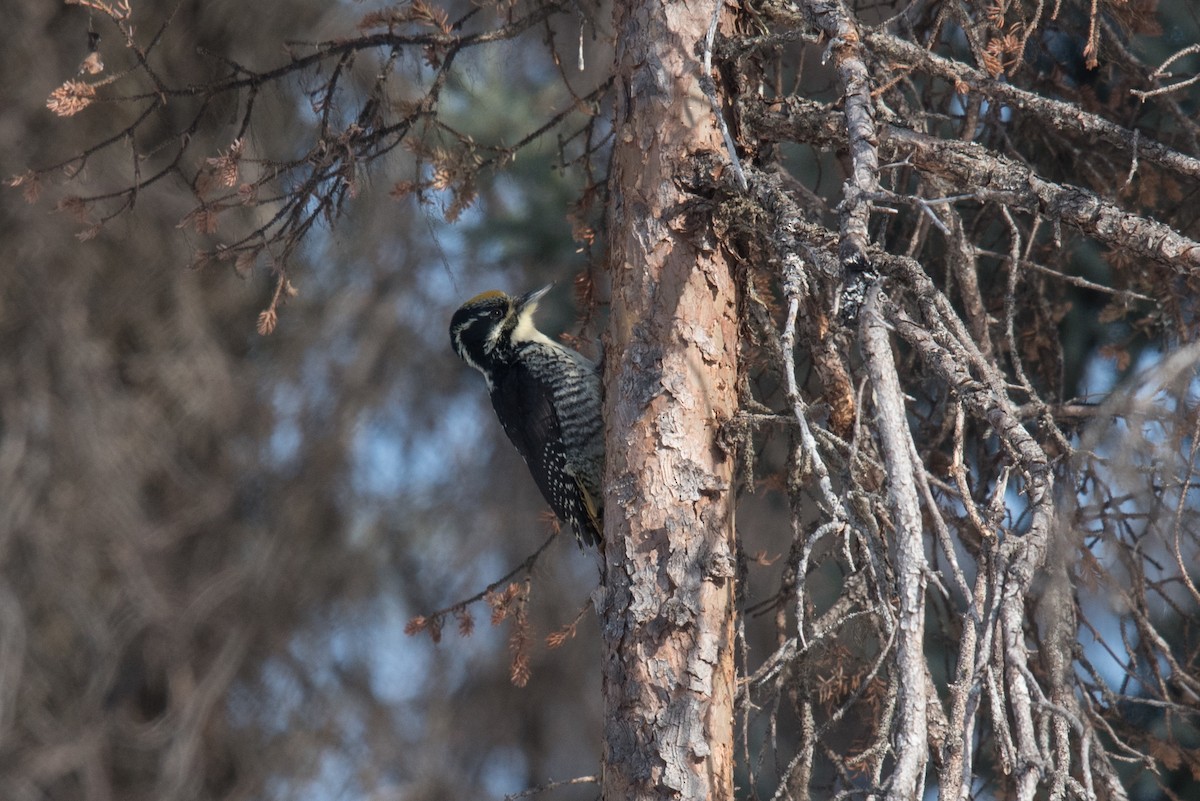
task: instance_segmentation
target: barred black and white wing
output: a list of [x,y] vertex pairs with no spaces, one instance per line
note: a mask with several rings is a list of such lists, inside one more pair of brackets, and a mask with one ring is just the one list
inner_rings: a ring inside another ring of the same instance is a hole
[[[564,406],[564,402],[576,401],[574,388],[561,382],[561,373],[554,374],[560,381],[552,382],[545,365],[532,364],[526,359],[519,359],[494,375],[491,396],[493,406],[507,435],[526,462],[541,492],[560,519],[572,526],[581,545],[599,545],[602,530],[599,486],[587,487],[583,477],[578,451],[579,426],[578,411],[574,405]],[[553,360],[559,354],[541,354]]]

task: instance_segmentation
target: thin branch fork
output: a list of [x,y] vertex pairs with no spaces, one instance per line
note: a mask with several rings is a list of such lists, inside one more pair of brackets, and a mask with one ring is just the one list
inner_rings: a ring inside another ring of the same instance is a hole
[[566,8],[566,3],[548,2],[540,5],[528,14],[497,28],[470,34],[448,33],[399,34],[393,31],[364,35],[353,38],[312,43],[313,51],[307,55],[294,57],[284,64],[266,71],[258,72],[228,59],[222,59],[235,74],[215,83],[170,87],[160,83],[157,75],[145,61],[141,66],[158,88],[157,92],[123,96],[117,99],[146,99],[158,96],[180,96],[211,95],[244,88],[254,88],[304,70],[332,58],[369,50],[410,47],[441,47],[458,50],[514,38]]
[[1087,189],[1059,184],[1043,179],[1030,169],[974,143],[945,140],[894,126],[887,126],[882,147],[889,154],[906,155],[915,168],[976,189],[986,198],[1017,205],[1048,217],[1066,222],[1107,245],[1127,251],[1177,269],[1200,269],[1200,244],[1156,220],[1129,213]]
[[964,84],[974,91],[1033,115],[1047,124],[1061,131],[1095,137],[1130,154],[1194,178],[1200,178],[1200,159],[1186,155],[1157,141],[1141,136],[1135,136],[1135,132],[1096,115],[1085,112],[1075,105],[1048,98],[993,79],[963,63],[934,54],[922,47],[887,33],[875,32],[865,36],[866,45],[880,56],[918,69],[957,84]]
[[[523,573],[527,576],[531,574],[542,554],[558,536],[558,531],[548,536],[546,540],[534,551],[521,562],[499,578],[488,584],[485,588],[466,598],[461,599],[450,605],[435,611],[420,615],[419,619],[425,621],[438,621],[449,615],[459,614],[472,604],[485,599],[491,593],[502,586],[507,584],[517,575]],[[424,629],[422,625],[406,633],[414,634]]]
[[[298,186],[276,199],[282,205],[270,220],[221,250],[201,254],[202,259],[227,258],[245,252],[251,260],[268,245],[283,244],[282,261],[317,221],[337,213],[352,188],[356,161],[383,156],[401,142],[416,122],[434,107],[455,56],[466,48],[514,38],[562,10],[564,4],[552,0],[497,28],[466,34],[457,31],[474,10],[442,32],[404,34],[391,31],[311,44],[315,52],[293,58],[278,67],[261,72],[213,54],[233,73],[207,83],[169,87],[158,74],[147,56],[160,41],[165,24],[146,49],[138,51],[138,68],[154,86],[153,91],[103,98],[107,103],[145,99],[150,102],[138,118],[122,130],[62,162],[31,172],[36,177],[75,162],[82,163],[91,155],[120,141],[128,141],[169,97],[199,96],[204,100],[186,128],[166,140],[180,142],[171,164],[147,178],[138,177],[132,185],[79,199],[87,203],[122,198],[122,206],[104,218],[100,224],[131,206],[139,190],[175,173],[195,187],[196,179],[189,180],[179,166],[193,134],[198,130],[213,97],[248,87],[238,139],[249,129],[255,98],[260,87],[333,60],[337,63],[320,92],[322,104],[320,135],[322,140],[301,158],[279,164],[264,161],[269,175],[251,184],[254,188],[287,172],[302,171]],[[437,71],[418,109],[393,125],[368,125],[364,117],[381,96],[390,65],[406,45],[444,48]],[[331,139],[330,117],[342,70],[355,53],[383,48],[391,51],[361,112],[359,125],[352,125],[337,138],[342,147],[326,150],[322,143]],[[201,202],[200,210],[219,212],[225,199],[242,206],[247,199],[236,192],[225,197]],[[565,116],[565,112],[522,141],[531,141]],[[521,145],[501,150],[496,159],[516,150]],[[254,198],[254,205],[270,203],[273,199]],[[135,154],[135,164],[146,154]]]
[[[1102,243],[1186,272],[1200,268],[1200,244],[1158,221],[1127,212],[1088,189],[1047,181],[1027,167],[975,143],[947,140],[887,123],[879,127],[879,149],[885,159],[901,161],[926,174],[936,176],[961,187],[973,190],[980,201],[989,200],[1012,205],[1073,226]],[[829,123],[828,118],[840,119],[840,113],[830,111],[818,103],[800,98],[787,98],[780,111],[752,111],[746,118],[759,132],[773,139],[809,141],[815,147],[843,147],[848,143],[838,126]]]
[[925,364],[958,393],[967,409],[993,427],[1025,478],[1025,492],[1032,511],[1030,526],[1022,535],[1006,535],[998,549],[995,569],[1000,577],[997,653],[1014,717],[1012,732],[1018,800],[1032,801],[1046,764],[1041,753],[1031,713],[1032,693],[1027,681],[1028,659],[1024,634],[1024,604],[1035,575],[1044,564],[1054,520],[1053,479],[1046,455],[1021,424],[1004,390],[1004,381],[993,366],[982,359],[944,297],[920,267],[909,259],[889,258],[891,266],[900,268],[923,309],[924,324],[916,322],[894,303],[885,303],[884,315]]
[[916,482],[915,445],[912,441],[900,382],[886,326],[880,311],[881,289],[876,285],[869,290],[862,320],[862,345],[873,393],[881,449],[888,476],[888,492],[895,521],[895,568],[899,606],[896,638],[898,693],[893,738],[896,763],[887,797],[891,801],[919,798],[923,795],[924,771],[927,759],[927,696],[925,690],[924,626],[926,577],[929,571],[924,552],[924,531]]
[[[975,416],[987,421],[995,430],[1026,477],[1025,491],[1033,511],[1031,523],[1026,533],[1006,535],[998,550],[995,570],[1003,577],[1000,591],[997,650],[1013,716],[1012,730],[1018,800],[1032,801],[1046,767],[1031,713],[1033,693],[1028,683],[1028,657],[1024,633],[1024,604],[1036,573],[1044,563],[1054,515],[1053,478],[1044,453],[1015,416],[1015,409],[997,385],[998,377],[990,374],[994,370],[969,351],[970,346],[945,327],[946,320],[927,319],[925,326],[913,320],[896,305],[888,303],[883,313],[903,339],[916,349],[922,361],[952,387]],[[974,369],[982,380],[976,380],[971,374]],[[929,310],[936,310],[938,303],[932,302]]]
[[[1158,87],[1152,90],[1131,90],[1131,94],[1143,101],[1151,97],[1177,91],[1200,81],[1200,75],[1194,75],[1189,78],[1183,79],[1175,83]],[[1155,80],[1174,77],[1171,73],[1167,71],[1168,67],[1176,61],[1184,57],[1200,52],[1200,44],[1193,44],[1174,53],[1148,76]]]

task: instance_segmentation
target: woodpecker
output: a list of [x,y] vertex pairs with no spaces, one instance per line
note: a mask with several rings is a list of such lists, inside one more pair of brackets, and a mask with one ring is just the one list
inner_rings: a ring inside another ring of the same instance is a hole
[[499,291],[485,292],[470,299],[454,313],[449,329],[453,349],[469,365],[483,374],[495,412],[507,435],[525,461],[539,489],[560,520],[573,526],[579,546],[601,546],[604,456],[601,378],[596,364],[579,353],[548,338],[536,328],[532,318],[540,300],[554,284],[514,297]]

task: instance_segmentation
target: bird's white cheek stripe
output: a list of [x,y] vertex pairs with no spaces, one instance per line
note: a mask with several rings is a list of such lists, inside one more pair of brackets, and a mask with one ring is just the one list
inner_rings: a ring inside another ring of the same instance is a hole
[[484,372],[480,366],[471,358],[463,344],[462,337],[462,333],[471,323],[464,323],[455,328],[453,334],[453,338],[456,351],[465,362],[471,367],[481,372]]

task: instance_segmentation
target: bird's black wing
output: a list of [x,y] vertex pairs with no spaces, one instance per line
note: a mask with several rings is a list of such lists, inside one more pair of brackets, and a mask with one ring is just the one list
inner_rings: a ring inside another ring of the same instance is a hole
[[508,437],[532,469],[545,467],[541,460],[547,444],[561,442],[560,425],[554,407],[552,390],[548,385],[518,361],[495,376],[491,397],[494,409]]
[[565,479],[566,458],[552,391],[547,384],[519,361],[495,377],[492,392],[492,403],[506,434],[523,457],[538,487],[559,517],[569,524],[574,524],[573,509],[570,499],[577,489],[560,483]]
[[494,408],[507,435],[525,460],[540,491],[562,521],[575,528],[577,536],[583,544],[594,544],[599,527],[595,501],[588,497],[576,478],[567,471],[567,455],[563,447],[560,424],[554,405],[554,397],[550,386],[526,366],[517,361],[495,377],[491,397]]

